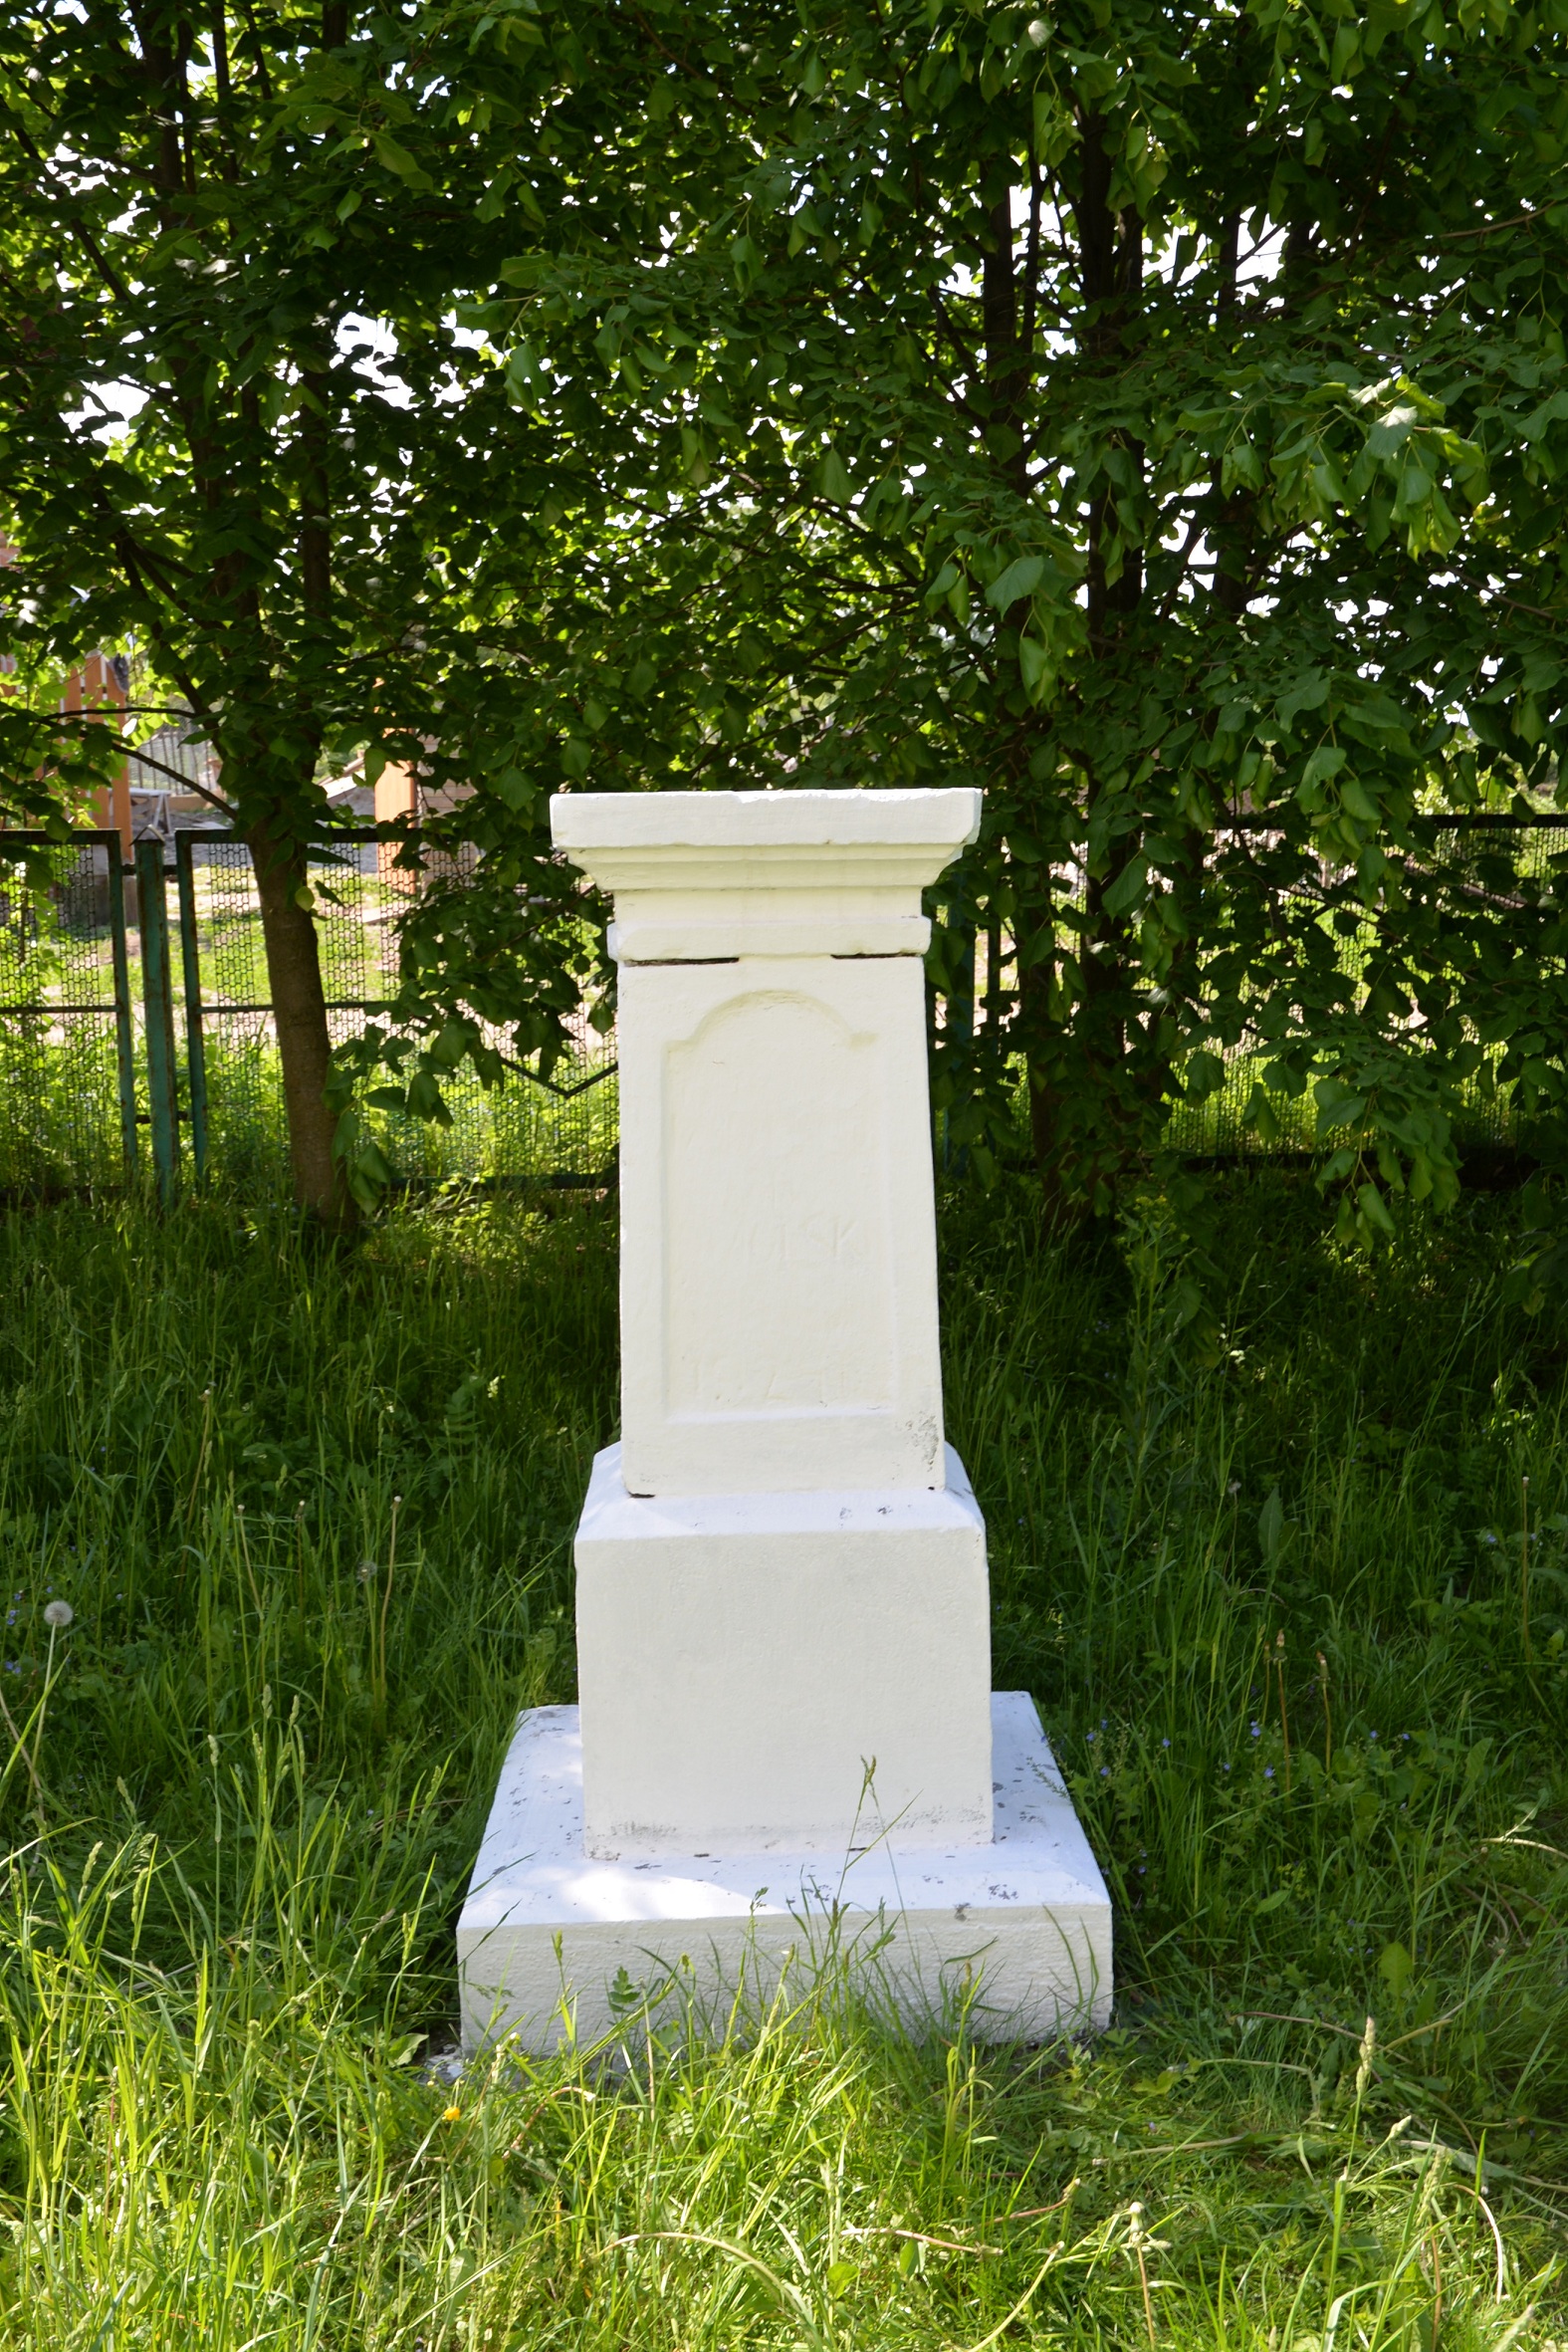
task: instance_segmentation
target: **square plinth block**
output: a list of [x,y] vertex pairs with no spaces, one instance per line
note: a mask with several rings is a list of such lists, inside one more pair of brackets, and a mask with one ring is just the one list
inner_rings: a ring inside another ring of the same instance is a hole
[[834,1860],[779,1851],[600,1862],[584,1854],[578,1710],[553,1707],[526,1713],[513,1740],[457,1933],[465,2049],[471,2053],[509,2032],[529,2051],[553,2050],[569,2029],[583,2043],[610,2032],[630,1987],[652,1991],[679,1969],[697,2012],[721,2031],[738,1984],[764,2000],[787,1965],[790,1985],[803,1995],[826,1948],[864,1958],[864,1993],[873,2005],[897,2009],[913,2029],[953,2019],[958,2004],[980,2039],[1046,2038],[1060,2031],[1100,2030],[1108,2022],[1112,1992],[1111,1901],[1025,1693],[994,1696],[995,1833],[986,1847],[906,1848],[892,1837]]
[[989,1610],[984,1522],[957,1456],[948,1449],[946,1488],[647,1499],[626,1494],[617,1447],[598,1454],[575,1542],[577,1644],[586,1852],[611,1861],[710,1851],[838,1853],[891,1824],[902,1848],[990,1843],[992,1800]]

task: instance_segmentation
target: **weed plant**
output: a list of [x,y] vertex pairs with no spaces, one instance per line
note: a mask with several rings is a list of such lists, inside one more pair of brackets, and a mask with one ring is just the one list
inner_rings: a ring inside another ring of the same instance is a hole
[[61,2351],[582,2347],[1267,2347],[1267,2352],[1498,2352],[1563,2343],[1568,2160],[1567,1497],[1563,1492],[1561,1334],[1499,1302],[1510,1211],[1483,1200],[1368,1264],[1333,1248],[1309,1187],[1263,1174],[1230,1187],[1205,1322],[1176,1233],[1153,1198],[1113,1234],[1042,1243],[1024,1202],[953,1200],[944,1219],[948,1415],[991,1525],[998,1684],[1033,1690],[1117,1901],[1117,2022],[1092,2046],[980,2048],[959,2018],[922,2039],[886,2029],[872,1971],[832,1962],[739,2005],[715,2048],[688,2031],[685,1985],[627,2012],[608,2045],[454,2069],[452,1925],[517,1708],[572,1698],[569,1538],[593,1449],[614,1434],[614,1252],[608,1209],[449,1203],[390,1215],[346,1250],[307,1244],[284,1217],[189,1201],[168,1218],[60,1206],[0,1228],[0,1749],[9,1876],[0,1907],[0,2342]]

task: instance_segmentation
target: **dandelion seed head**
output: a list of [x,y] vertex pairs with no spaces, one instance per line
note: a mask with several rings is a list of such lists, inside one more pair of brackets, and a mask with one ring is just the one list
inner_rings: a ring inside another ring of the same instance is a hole
[[70,1603],[62,1599],[48,1601],[43,1613],[45,1623],[53,1629],[64,1629],[70,1626],[74,1620],[75,1613]]

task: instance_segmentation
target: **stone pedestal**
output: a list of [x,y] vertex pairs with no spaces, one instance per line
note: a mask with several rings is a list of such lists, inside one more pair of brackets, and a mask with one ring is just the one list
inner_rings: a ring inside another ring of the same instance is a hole
[[562,795],[552,806],[557,844],[614,896],[621,1119],[622,1441],[598,1457],[576,1541],[579,1710],[537,1710],[520,1724],[458,1933],[467,2042],[507,2030],[547,2047],[572,2012],[580,2035],[601,2029],[617,1972],[644,1984],[686,1959],[719,2002],[749,1954],[766,1982],[793,1951],[803,1966],[820,1947],[822,1894],[892,1931],[881,1964],[890,1998],[913,2019],[940,2016],[962,1978],[975,2027],[1001,2034],[1103,2022],[1110,1999],[1110,1906],[1026,1698],[991,1697],[984,1523],[942,1426],[920,892],[976,832],[980,797],[967,792]]

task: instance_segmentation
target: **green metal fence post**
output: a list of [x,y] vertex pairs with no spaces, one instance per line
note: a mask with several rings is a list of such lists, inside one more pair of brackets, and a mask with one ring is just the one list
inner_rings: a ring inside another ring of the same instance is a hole
[[154,837],[134,844],[143,968],[143,995],[152,1158],[160,1202],[167,1206],[172,1199],[178,1172],[179,1157],[172,995],[162,841]]
[[180,832],[175,839],[178,913],[184,1000],[187,1063],[187,1092],[191,1151],[195,1180],[199,1184],[205,1180],[208,1149],[207,1094],[198,930],[194,888],[193,859],[194,838],[189,832]]
[[133,1180],[138,1154],[137,1148],[133,1018],[128,969],[122,845],[117,830],[106,830],[97,835],[106,855],[113,991],[118,1098],[122,1144],[127,1181]]

